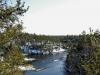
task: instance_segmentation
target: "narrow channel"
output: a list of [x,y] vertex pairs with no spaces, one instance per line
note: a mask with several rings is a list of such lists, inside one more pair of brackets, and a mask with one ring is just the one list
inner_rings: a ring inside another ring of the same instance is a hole
[[39,56],[36,57],[35,55],[36,60],[37,58],[38,60],[31,63],[33,65],[34,65],[35,68],[36,66],[37,70],[38,71],[26,71],[25,70],[24,75],[65,75],[64,72],[64,62],[66,58],[66,52],[61,52],[63,53],[58,53],[53,55]]

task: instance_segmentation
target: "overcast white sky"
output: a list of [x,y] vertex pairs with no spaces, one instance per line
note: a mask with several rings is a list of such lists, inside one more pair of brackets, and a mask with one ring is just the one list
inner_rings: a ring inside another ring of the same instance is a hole
[[27,0],[23,0],[26,1],[26,5],[29,5],[30,7],[29,11],[27,12],[23,18],[24,26],[25,27],[24,31],[31,33],[41,34],[52,35],[60,35],[75,34],[79,34],[84,30],[88,31],[90,26],[91,27],[94,29],[100,29],[100,0]]

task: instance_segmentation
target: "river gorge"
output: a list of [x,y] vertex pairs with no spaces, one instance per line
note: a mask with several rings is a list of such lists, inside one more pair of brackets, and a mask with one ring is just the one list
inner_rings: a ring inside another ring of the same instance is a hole
[[24,75],[65,75],[64,72],[65,74],[64,70],[64,66],[65,68],[64,63],[67,55],[66,54],[68,53],[65,52],[61,52],[63,53],[58,53],[53,55],[39,56],[32,56],[36,59],[38,60],[35,61],[30,63],[36,68],[37,68],[37,71],[26,71],[25,70]]

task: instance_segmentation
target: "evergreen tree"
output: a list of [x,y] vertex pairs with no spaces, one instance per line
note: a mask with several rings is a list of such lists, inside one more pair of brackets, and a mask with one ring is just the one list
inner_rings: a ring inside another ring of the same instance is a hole
[[65,70],[69,72],[70,73],[72,74],[70,75],[100,75],[100,40],[99,42],[100,38],[100,33],[98,31],[94,32],[93,31],[90,27],[90,34],[85,34],[85,33],[80,36],[78,42],[77,46],[76,44],[76,49],[72,47],[68,54],[67,58],[65,63],[67,64],[65,68]]
[[16,41],[20,40],[18,39],[18,35],[20,34],[22,29],[23,29],[22,27],[22,23],[19,18],[19,16],[23,16],[23,15],[28,9],[29,8],[25,9],[24,6],[25,3],[22,3],[21,0],[15,0],[16,3],[15,4],[11,4],[8,2],[12,0],[0,0],[0,51],[2,48],[4,52],[4,56],[2,57],[4,57],[3,61],[0,61],[0,75],[19,75],[21,74],[19,68],[18,70],[18,65],[21,65],[23,61],[23,58],[16,43]]
[[96,33],[95,35],[95,31],[93,34],[90,34],[90,38],[88,39],[90,39],[90,43],[89,47],[92,48],[90,50],[90,54],[86,57],[89,59],[82,60],[82,65],[84,68],[86,72],[86,75],[100,75],[100,41],[99,43],[100,37],[98,39],[97,35],[98,37],[100,34],[96,32]]

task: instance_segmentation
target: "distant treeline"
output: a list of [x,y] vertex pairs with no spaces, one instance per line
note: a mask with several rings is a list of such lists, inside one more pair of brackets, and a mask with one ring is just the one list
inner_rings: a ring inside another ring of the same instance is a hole
[[[40,35],[27,33],[20,33],[20,35],[18,37],[20,41],[19,40],[19,44],[23,45],[24,44],[26,43],[24,42],[49,42],[47,41],[54,43],[54,42],[57,43],[62,43],[68,45],[70,44],[68,43],[72,43],[76,44],[76,43],[79,39],[80,36],[78,35],[68,35],[58,36],[44,35]],[[18,42],[18,41],[17,40],[17,42]]]

